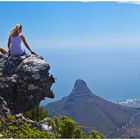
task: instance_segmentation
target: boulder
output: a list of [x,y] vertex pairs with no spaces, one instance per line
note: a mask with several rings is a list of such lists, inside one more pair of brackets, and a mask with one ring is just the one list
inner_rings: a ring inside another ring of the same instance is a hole
[[1,54],[0,57],[0,96],[4,98],[4,99],[7,103],[9,108],[10,108],[12,114],[15,114],[24,112],[34,108],[35,107],[39,105],[40,101],[44,99],[46,97],[50,98],[54,98],[54,95],[51,89],[52,85],[55,81],[53,77],[49,72],[50,66],[42,57],[35,55],[28,55],[17,57],[8,57],[4,55]]

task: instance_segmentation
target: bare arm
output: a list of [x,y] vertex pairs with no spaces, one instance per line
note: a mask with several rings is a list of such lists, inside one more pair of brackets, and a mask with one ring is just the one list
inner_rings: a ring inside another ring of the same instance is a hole
[[24,44],[29,51],[33,54],[35,54],[31,49],[26,40],[24,36],[21,34],[20,36]]

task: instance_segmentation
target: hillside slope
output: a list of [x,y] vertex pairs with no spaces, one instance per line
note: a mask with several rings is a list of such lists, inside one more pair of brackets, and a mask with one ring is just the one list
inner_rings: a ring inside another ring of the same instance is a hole
[[113,103],[102,98],[92,93],[85,82],[82,80],[77,80],[72,91],[69,96],[65,97],[59,101],[53,102],[54,103],[49,103],[46,107],[51,117],[58,115],[65,115],[71,118],[76,121],[81,125],[84,126],[85,130],[87,131],[94,128],[105,135],[112,131],[116,128],[126,124],[130,121],[132,115],[139,111],[139,109],[121,106],[121,105]]

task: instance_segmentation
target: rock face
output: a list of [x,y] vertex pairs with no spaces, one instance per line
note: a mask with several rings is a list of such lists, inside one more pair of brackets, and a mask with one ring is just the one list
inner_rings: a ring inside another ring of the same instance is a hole
[[0,96],[4,98],[4,99],[7,103],[12,113],[13,114],[14,114],[26,111],[31,109],[38,105],[39,105],[40,101],[44,99],[44,97],[54,98],[54,95],[50,89],[52,85],[55,81],[52,75],[49,74],[50,65],[45,61],[44,62],[43,58],[36,55],[32,55],[16,57],[7,57],[1,54],[0,57]]
[[51,103],[49,103],[46,107],[46,108],[52,118],[54,116],[65,115],[71,118],[80,124],[84,128],[85,132],[89,132],[89,130],[94,129],[102,133],[106,136],[110,136],[108,134],[113,131],[117,129],[115,128],[120,128],[129,122],[134,114],[140,111],[140,109],[133,108],[121,106],[121,105],[113,103],[102,98],[92,93],[90,89],[88,88],[86,83],[82,80],[78,79],[75,83],[74,87],[72,91],[69,95],[58,101]]
[[0,99],[0,121],[1,119],[1,118],[5,117],[6,113],[10,114],[10,110],[9,110],[6,102],[1,96]]

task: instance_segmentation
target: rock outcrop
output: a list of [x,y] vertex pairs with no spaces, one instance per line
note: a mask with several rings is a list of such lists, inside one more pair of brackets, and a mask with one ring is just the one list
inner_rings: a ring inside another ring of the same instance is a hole
[[16,57],[5,57],[7,56],[1,54],[0,57],[0,96],[4,98],[4,99],[7,103],[9,108],[10,108],[12,114],[15,114],[24,112],[33,108],[38,105],[39,105],[40,101],[44,99],[44,97],[54,98],[54,95],[50,89],[52,85],[55,81],[53,77],[49,72],[50,66],[46,61],[44,61],[42,57],[35,55],[31,55]]
[[5,117],[7,113],[10,114],[11,114],[6,102],[1,96],[0,99],[0,120],[4,117]]

